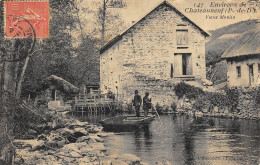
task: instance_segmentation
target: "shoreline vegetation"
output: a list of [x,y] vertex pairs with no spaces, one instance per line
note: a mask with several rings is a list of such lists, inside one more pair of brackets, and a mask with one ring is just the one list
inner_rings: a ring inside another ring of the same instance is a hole
[[155,105],[157,111],[167,114],[173,113],[180,114],[185,113],[190,115],[199,116],[219,117],[228,118],[234,118],[260,120],[260,87],[250,88],[224,88],[223,90],[212,92],[205,91],[201,88],[197,87],[182,82],[175,85],[173,90],[175,94],[173,101],[170,106],[168,105]]

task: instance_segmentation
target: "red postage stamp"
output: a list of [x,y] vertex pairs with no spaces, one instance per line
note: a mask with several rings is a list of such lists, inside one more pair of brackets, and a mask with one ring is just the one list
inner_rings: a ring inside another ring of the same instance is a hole
[[[49,2],[47,1],[5,1],[5,33],[6,37],[24,37],[29,36],[25,33],[32,31],[31,29],[32,27],[37,38],[44,38],[49,37]],[[27,25],[29,24],[30,26]],[[29,35],[30,36],[31,32]]]

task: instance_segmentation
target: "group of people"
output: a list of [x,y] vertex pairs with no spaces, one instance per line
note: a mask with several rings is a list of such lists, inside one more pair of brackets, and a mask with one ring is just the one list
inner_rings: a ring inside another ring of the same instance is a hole
[[[139,117],[140,117],[140,108],[142,104],[142,100],[140,95],[138,94],[138,90],[135,90],[135,93],[133,101],[133,105],[135,108],[136,116]],[[149,109],[151,109],[151,98],[149,98],[149,92],[146,92],[144,97],[143,98],[143,103],[144,117],[147,117]]]

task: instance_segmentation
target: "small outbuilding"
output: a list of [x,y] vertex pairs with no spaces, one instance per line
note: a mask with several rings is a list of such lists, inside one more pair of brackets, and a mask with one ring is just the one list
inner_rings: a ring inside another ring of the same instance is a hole
[[236,41],[235,41],[233,45],[226,50],[222,56],[222,59],[225,59],[227,63],[227,83],[229,87],[233,87],[238,86],[245,87],[249,86],[250,87],[254,87],[260,85],[260,25],[259,28],[246,32]]
[[74,99],[74,95],[79,93],[79,88],[78,88],[69,82],[65,80],[60,77],[53,75],[50,76],[43,80],[43,82],[40,87],[36,92],[37,94],[36,98],[36,102],[40,102],[44,104],[46,104],[52,101],[59,101],[60,103],[60,105],[64,105],[64,101],[65,102],[68,100]]

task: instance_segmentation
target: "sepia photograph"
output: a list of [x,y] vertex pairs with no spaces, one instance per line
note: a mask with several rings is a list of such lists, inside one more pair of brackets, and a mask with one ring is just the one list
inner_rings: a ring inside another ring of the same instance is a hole
[[260,0],[0,0],[0,165],[260,165]]

